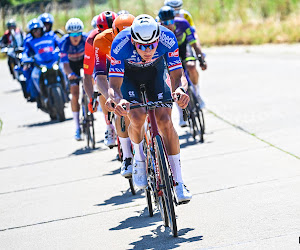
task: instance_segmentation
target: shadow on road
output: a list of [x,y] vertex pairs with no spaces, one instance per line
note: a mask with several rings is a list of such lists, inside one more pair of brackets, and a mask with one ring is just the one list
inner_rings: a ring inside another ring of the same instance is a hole
[[[108,173],[103,175],[104,176],[110,176],[120,174],[120,167]],[[111,160],[114,161],[116,160]]]
[[[120,195],[114,196],[104,201],[104,203],[93,205],[96,206],[100,206],[111,205],[115,206],[129,203],[137,199],[145,198],[142,195],[143,191],[141,190],[137,191],[136,194],[137,195],[132,195],[132,194],[129,188],[127,190]],[[129,184],[128,185],[129,187]]]
[[107,150],[106,149],[101,147],[96,147],[95,149],[87,148],[89,147],[85,147],[78,149],[69,155],[69,156],[76,155],[81,155],[93,153],[99,151]]
[[20,89],[13,89],[11,90],[5,91],[2,93],[6,94],[9,94],[19,92],[22,90]]
[[[27,128],[35,127],[46,126],[54,124],[60,123],[59,121],[55,120],[53,121],[42,122],[38,123],[28,124],[17,126],[20,127],[29,127]],[[68,118],[64,121],[69,121],[73,119],[74,118]]]
[[[110,230],[115,231],[113,230],[131,229],[135,229],[142,228],[154,225],[158,222],[161,221],[161,218],[159,214],[157,213],[152,217],[149,216],[147,208],[146,208],[141,212],[136,212],[139,213],[137,216],[130,217],[125,219],[125,220],[120,222],[120,225],[117,226],[113,228],[109,229]],[[146,249],[144,248],[139,248],[142,249]]]
[[165,228],[164,226],[160,225],[155,230],[151,230],[152,234],[149,234],[141,237],[143,238],[139,241],[133,242],[129,244],[135,246],[131,249],[174,249],[180,247],[180,243],[185,243],[201,241],[203,240],[203,236],[199,236],[188,238],[182,237],[184,236],[189,232],[194,230],[196,229],[190,228],[180,229],[178,232],[178,237],[176,238],[173,237],[169,228]]

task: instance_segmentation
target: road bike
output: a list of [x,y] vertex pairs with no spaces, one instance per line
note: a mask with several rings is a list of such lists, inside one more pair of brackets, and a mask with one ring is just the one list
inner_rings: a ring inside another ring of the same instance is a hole
[[196,141],[199,136],[199,140],[202,144],[204,142],[205,124],[204,115],[200,105],[200,103],[196,94],[195,88],[189,77],[188,73],[186,69],[184,69],[184,71],[186,78],[188,82],[188,86],[187,93],[190,97],[190,101],[187,108],[189,112],[188,121],[192,136]]
[[[82,92],[81,107],[82,115],[80,119],[80,124],[82,131],[85,136],[87,144],[87,148],[90,148],[95,149],[95,138],[94,123],[95,119],[92,113],[88,110],[89,99],[85,92],[83,85],[82,86]],[[77,79],[71,80],[70,79],[70,84],[72,83],[76,83],[80,84],[81,80],[82,82],[82,77],[78,77]],[[96,98],[94,99],[97,99],[97,95]]]
[[170,166],[166,149],[162,138],[158,131],[158,128],[155,115],[155,109],[163,104],[170,104],[174,101],[172,99],[165,101],[147,102],[146,89],[144,84],[140,84],[140,89],[143,102],[142,104],[131,104],[130,109],[146,107],[147,117],[147,127],[145,133],[145,143],[144,148],[146,155],[146,164],[148,185],[145,190],[148,210],[150,216],[153,216],[153,209],[152,200],[153,200],[161,215],[165,227],[170,227],[171,230],[174,237],[178,236],[175,207],[178,203],[175,197],[175,183],[173,179],[172,171]]

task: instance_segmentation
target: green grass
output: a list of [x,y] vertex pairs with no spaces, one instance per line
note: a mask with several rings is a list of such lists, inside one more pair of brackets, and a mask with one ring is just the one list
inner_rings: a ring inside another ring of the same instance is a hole
[[1,119],[0,120],[0,133],[1,133],[3,125],[3,123]]
[[[274,43],[294,43],[300,41],[300,0],[184,0],[184,9],[189,10],[193,17],[196,24],[198,34],[202,43],[208,46],[214,45],[235,44],[251,44]],[[58,12],[51,11],[55,18],[55,23],[54,28],[59,28],[64,30],[64,26],[67,20],[72,17],[78,17],[85,23],[85,31],[92,29],[90,24],[92,17],[91,10],[89,6],[82,8],[75,8],[68,10],[64,10],[60,4]],[[120,0],[120,9],[126,9],[135,15],[146,13],[155,17],[159,9],[163,4],[164,0]],[[95,12],[99,13],[105,10],[112,9],[116,12],[117,0],[109,0],[106,4],[100,5],[95,5]],[[27,23],[30,19],[39,15],[39,13],[33,13],[25,15],[25,23]],[[13,17],[17,19],[18,23],[22,23],[20,14]]]

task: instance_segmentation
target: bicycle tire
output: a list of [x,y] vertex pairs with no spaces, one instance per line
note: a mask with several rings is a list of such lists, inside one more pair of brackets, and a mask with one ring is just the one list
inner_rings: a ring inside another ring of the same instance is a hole
[[163,197],[165,201],[165,205],[169,223],[173,236],[176,237],[178,236],[176,217],[175,213],[174,200],[173,196],[172,191],[173,184],[171,184],[171,177],[168,166],[167,156],[164,150],[164,146],[163,146],[161,137],[157,135],[154,139],[155,141],[155,146],[157,157],[159,168],[161,180],[161,183],[163,187],[162,192],[163,190]]
[[[55,87],[51,88],[51,95],[53,106],[54,112],[52,113],[56,114],[56,118],[61,122],[65,120],[64,105],[64,103],[61,88],[59,87]],[[51,118],[52,120],[52,117]]]
[[[94,119],[93,114],[88,111],[88,100],[86,94],[83,98],[83,103],[85,112],[84,113],[84,117],[85,123],[84,121],[85,126],[85,130],[87,143],[87,147],[90,148],[95,149],[95,140],[94,123]],[[91,143],[91,148],[90,146]]]
[[130,188],[132,195],[136,195],[136,190],[135,190],[132,178],[128,178]]
[[149,187],[145,189],[145,194],[147,202],[147,206],[150,218],[151,217],[153,217],[153,210],[152,201],[150,188]]
[[188,94],[190,98],[190,101],[188,107],[190,114],[189,120],[189,124],[191,129],[191,132],[193,135],[194,140],[196,140],[197,135],[199,135],[199,140],[202,144],[204,141],[204,118],[202,110],[201,111],[199,103],[195,95],[191,89],[192,88],[188,88]]

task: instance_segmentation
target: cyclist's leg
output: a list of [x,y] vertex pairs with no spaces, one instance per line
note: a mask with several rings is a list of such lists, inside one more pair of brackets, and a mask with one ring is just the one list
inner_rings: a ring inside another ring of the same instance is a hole
[[108,147],[112,147],[116,145],[116,134],[114,125],[111,122],[108,117],[108,111],[105,105],[106,100],[104,96],[102,94],[99,98],[99,102],[105,119],[106,124],[106,128],[105,135],[104,144]]
[[188,71],[189,75],[190,78],[192,82],[195,86],[198,85],[199,74],[197,69],[196,66],[196,58],[193,51],[191,46],[188,44],[186,44],[186,53],[185,57],[186,67]]
[[[73,115],[73,119],[75,123],[75,138],[76,140],[80,140],[81,138],[81,134],[79,118],[80,105],[79,104],[79,84],[77,83],[75,83],[70,85],[70,91],[72,96],[71,103],[71,107]],[[72,70],[76,75],[80,76],[80,70],[82,67],[83,62],[82,61],[74,62],[70,61],[69,63]]]
[[[128,116],[130,123],[128,127],[128,133],[132,143],[135,152],[134,159],[133,172],[132,176],[135,184],[138,188],[144,188],[147,186],[146,165],[144,152],[143,150],[144,124],[146,117],[146,111],[143,107],[138,109],[130,110]],[[123,98],[131,102],[141,102],[139,95],[139,90],[137,85],[133,83],[135,74],[133,72],[133,78],[128,77],[126,73],[123,82],[121,89]]]

